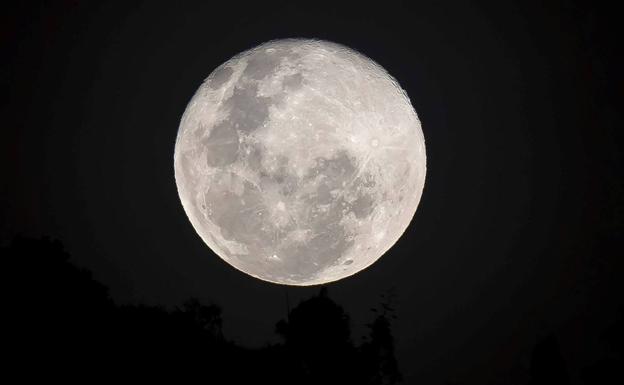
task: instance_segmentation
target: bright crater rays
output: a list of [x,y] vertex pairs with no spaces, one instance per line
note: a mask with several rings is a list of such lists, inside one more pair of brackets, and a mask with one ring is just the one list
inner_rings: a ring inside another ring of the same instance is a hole
[[281,284],[312,285],[335,281],[360,271],[376,261],[398,240],[409,224],[417,208],[424,185],[426,167],[425,144],[419,120],[406,95],[395,80],[385,70],[368,58],[346,47],[325,41],[288,39],[268,42],[238,55],[217,68],[198,89],[183,114],[175,147],[174,164],[177,187],[184,208],[195,230],[213,251],[232,266],[254,277]]

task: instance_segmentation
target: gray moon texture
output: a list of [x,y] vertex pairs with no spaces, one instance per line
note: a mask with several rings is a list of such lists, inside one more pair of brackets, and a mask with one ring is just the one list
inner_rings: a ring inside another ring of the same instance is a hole
[[426,165],[425,143],[419,119],[406,94],[395,79],[371,59],[345,46],[325,41],[302,39],[273,40],[239,54],[215,69],[201,85],[190,101],[182,117],[175,145],[174,162],[176,184],[183,207],[194,228],[211,250],[236,269],[262,280],[289,285],[313,285],[332,282],[354,274],[371,265],[396,243],[411,222],[420,200],[425,181]]

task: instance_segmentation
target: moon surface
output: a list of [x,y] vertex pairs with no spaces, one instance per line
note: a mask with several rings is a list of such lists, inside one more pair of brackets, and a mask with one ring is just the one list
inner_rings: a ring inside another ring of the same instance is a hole
[[195,230],[214,252],[233,267],[262,280],[289,285],[316,285],[341,279],[364,269],[380,258],[402,235],[416,212],[424,185],[426,169],[425,143],[419,120],[406,94],[395,79],[371,59],[345,46],[325,41],[301,39],[273,40],[239,54],[215,69],[201,85],[190,101],[182,117],[175,146],[174,160],[175,178],[181,202]]

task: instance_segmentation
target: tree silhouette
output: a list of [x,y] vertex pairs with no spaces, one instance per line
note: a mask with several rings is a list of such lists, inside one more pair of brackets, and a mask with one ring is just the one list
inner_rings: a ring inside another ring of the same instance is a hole
[[174,313],[189,319],[190,323],[197,326],[202,333],[209,339],[221,341],[224,339],[222,329],[221,308],[214,304],[206,305],[201,304],[197,298],[191,298],[184,303],[182,309],[179,309]]
[[375,308],[371,309],[376,315],[373,321],[367,325],[370,332],[369,340],[361,346],[361,350],[364,363],[364,367],[368,371],[367,375],[370,384],[388,385],[400,382],[402,378],[394,352],[394,340],[391,331],[391,320],[396,318],[395,311],[392,305],[395,295],[393,291],[386,295],[382,295],[382,301],[380,305],[380,309]]
[[393,384],[400,378],[394,357],[387,304],[382,304],[383,311],[369,326],[371,330],[370,343],[359,347],[354,346],[351,337],[350,320],[345,311],[329,297],[327,288],[322,288],[318,295],[302,302],[288,313],[288,319],[277,322],[276,331],[285,342],[256,349],[245,348],[227,340],[222,331],[221,308],[214,304],[203,305],[198,299],[192,298],[173,310],[156,306],[136,305],[115,305],[109,296],[107,288],[93,279],[91,273],[70,263],[69,256],[59,241],[18,237],[0,250],[7,311],[4,319],[9,325],[5,330],[5,350],[11,353],[10,367],[23,376],[40,376],[46,379],[76,377],[83,383],[93,378],[113,380],[135,378],[142,382],[172,378],[177,382],[186,377],[203,378],[209,383],[220,384],[252,383],[296,384]]
[[560,348],[557,339],[554,334],[550,334],[539,342],[534,348],[531,360],[530,375],[531,376],[530,385],[547,385],[558,384],[563,385],[570,384],[570,380]]
[[303,379],[302,383],[337,382],[352,381],[357,372],[356,363],[356,351],[351,340],[349,318],[342,308],[329,298],[327,287],[322,287],[318,296],[313,297],[301,303],[291,311],[287,321],[283,320],[277,323],[275,331],[283,337],[287,354],[291,365],[299,371]]
[[43,363],[66,362],[84,362],[87,356],[78,353],[87,351],[91,346],[101,345],[107,341],[107,326],[111,321],[114,306],[108,295],[106,287],[92,279],[92,274],[69,263],[69,257],[59,241],[53,241],[49,239],[33,240],[17,236],[7,247],[2,248],[2,282],[6,287],[5,291],[7,310],[4,319],[9,325],[9,346],[14,357],[20,357],[22,362],[34,361]]
[[[18,237],[8,245],[0,248],[1,276],[4,287],[3,346],[9,357],[4,364],[24,377],[40,376],[46,379],[76,377],[83,383],[94,377],[115,380],[132,376],[143,382],[153,379],[175,378],[176,383],[185,377],[202,378],[213,384],[259,383],[284,384],[352,384],[388,385],[400,383],[402,378],[394,351],[392,323],[396,317],[394,307],[395,296],[392,291],[382,296],[379,306],[371,309],[374,315],[364,342],[358,346],[352,342],[350,318],[343,308],[331,299],[327,287],[321,287],[319,294],[301,302],[289,311],[287,319],[277,322],[275,330],[284,342],[253,349],[244,347],[227,340],[222,331],[221,308],[214,304],[204,304],[194,297],[172,310],[156,306],[136,305],[115,305],[109,296],[107,288],[93,279],[92,274],[71,264],[69,256],[59,241]],[[605,334],[605,354],[581,372],[585,384],[621,384],[624,347],[623,318],[621,313]],[[530,385],[570,384],[570,378],[556,337],[552,334],[540,340],[533,350],[530,369]]]
[[581,376],[585,384],[602,384],[607,385],[616,384],[620,384],[624,382],[624,373],[622,369],[624,366],[624,308],[620,307],[614,323],[609,326],[605,331],[603,337],[606,350],[600,359],[595,362],[584,369]]

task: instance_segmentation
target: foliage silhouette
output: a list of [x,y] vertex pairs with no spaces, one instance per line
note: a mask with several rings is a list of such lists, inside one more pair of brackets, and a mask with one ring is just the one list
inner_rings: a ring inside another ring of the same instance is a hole
[[400,382],[402,378],[394,352],[394,340],[391,331],[391,319],[396,319],[395,311],[392,305],[395,295],[392,290],[388,295],[382,295],[381,309],[372,309],[377,315],[373,322],[367,325],[370,330],[370,340],[363,344],[361,348],[367,377],[370,379],[370,383],[383,385],[394,384]]
[[605,385],[618,384],[624,383],[624,373],[622,369],[624,366],[624,308],[620,307],[614,323],[609,326],[605,331],[603,337],[606,347],[606,353],[594,363],[583,370],[581,376],[586,384],[591,384],[593,383]]
[[[303,301],[289,311],[287,318],[276,323],[275,332],[282,337],[283,342],[252,350],[227,340],[222,331],[221,308],[214,304],[203,304],[193,297],[173,310],[143,305],[115,305],[109,296],[107,288],[93,279],[91,273],[70,263],[69,256],[59,241],[17,237],[7,246],[0,248],[4,304],[3,322],[4,327],[3,346],[9,354],[3,365],[23,378],[68,379],[74,377],[81,382],[108,378],[112,380],[136,378],[142,382],[172,378],[177,382],[184,378],[199,378],[210,384],[266,383],[277,384],[354,384],[387,385],[400,383],[402,378],[394,352],[394,339],[391,326],[394,318],[394,292],[383,295],[379,306],[372,309],[373,319],[367,326],[370,331],[362,344],[356,345],[352,341],[350,320],[347,313],[329,297],[327,287],[322,287],[318,295]],[[619,315],[604,335],[606,352],[591,365],[581,369],[583,384],[622,384],[622,366],[624,362],[624,318],[621,310]],[[571,383],[557,338],[552,334],[539,341],[533,351],[529,373],[530,385]]]
[[533,350],[530,369],[530,377],[531,375],[530,385],[550,385],[554,384],[565,385],[570,384],[569,374],[566,368],[565,362],[561,353],[558,341],[554,334],[551,334],[546,337],[537,343]]
[[76,377],[82,381],[94,378],[127,379],[134,377],[140,380],[174,378],[178,381],[185,377],[201,378],[211,384],[261,383],[284,384],[346,384],[394,384],[400,379],[394,355],[390,325],[387,312],[380,314],[369,326],[371,330],[370,341],[357,348],[352,342],[349,317],[339,305],[329,298],[326,288],[322,288],[319,295],[302,302],[290,311],[287,319],[276,323],[276,331],[285,342],[251,350],[227,340],[222,331],[221,308],[214,304],[205,305],[193,298],[173,310],[143,305],[115,305],[109,296],[107,288],[93,279],[89,272],[70,263],[69,256],[59,241],[18,237],[1,249],[2,275],[9,312],[4,316],[10,326],[6,330],[7,350],[11,352],[10,368],[24,377],[65,378]]

